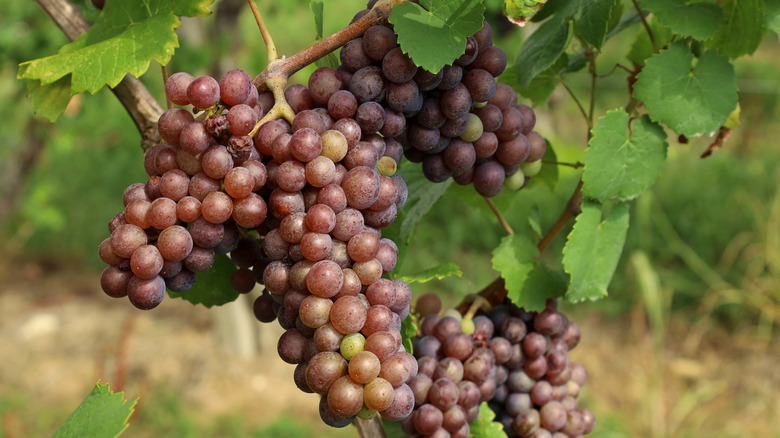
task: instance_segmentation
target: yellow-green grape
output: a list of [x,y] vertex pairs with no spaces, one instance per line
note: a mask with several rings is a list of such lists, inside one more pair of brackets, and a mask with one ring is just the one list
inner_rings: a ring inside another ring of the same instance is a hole
[[480,138],[483,132],[483,125],[481,119],[476,115],[470,112],[469,117],[469,121],[467,126],[463,133],[460,135],[460,139],[466,142],[473,142]]
[[448,309],[443,313],[442,318],[449,316],[453,317],[458,320],[462,320],[462,316],[457,310],[453,309]]
[[376,167],[378,172],[383,176],[391,176],[396,173],[397,167],[397,163],[392,157],[384,156],[378,160]]
[[320,155],[324,156],[330,159],[335,163],[341,161],[346,155],[348,151],[348,143],[346,138],[340,131],[334,130],[327,130],[321,134],[322,148]]
[[484,102],[478,102],[474,103],[474,107],[476,108],[480,108],[484,107],[487,103],[487,101],[482,101]]
[[465,319],[461,319],[460,323],[461,325],[461,329],[464,334],[471,335],[475,330],[475,325],[472,319]]
[[508,177],[504,181],[504,187],[510,190],[516,191],[522,189],[525,182],[525,176],[523,170],[518,170],[516,173]]
[[542,165],[542,159],[531,162],[525,162],[520,165],[520,169],[525,177],[532,177],[536,175],[540,172]]
[[346,335],[343,339],[340,344],[340,352],[343,357],[347,360],[351,360],[353,356],[359,352],[364,350],[365,338],[362,334],[358,333]]
[[359,418],[365,420],[369,420],[375,416],[377,412],[377,411],[368,408],[364,405],[361,409],[356,415]]

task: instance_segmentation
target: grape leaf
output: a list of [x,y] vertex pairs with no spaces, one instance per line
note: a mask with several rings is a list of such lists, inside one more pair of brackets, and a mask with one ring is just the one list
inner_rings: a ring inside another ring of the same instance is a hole
[[765,0],[765,11],[763,25],[768,29],[773,31],[780,36],[780,0]]
[[752,54],[757,48],[761,41],[766,30],[762,22],[764,18],[764,0],[730,0],[724,6],[724,12],[725,20],[710,43],[710,47],[716,48],[723,54],[733,59],[746,54]]
[[503,74],[499,77],[499,81],[507,84],[520,91],[521,95],[531,100],[534,105],[539,105],[547,103],[551,95],[560,82],[560,71],[568,66],[568,55],[564,52],[555,63],[546,70],[540,73],[531,81],[527,87],[522,87],[519,82],[517,74],[513,65],[509,65]]
[[408,436],[403,430],[401,426],[401,421],[390,421],[385,419],[381,419],[382,424],[382,428],[386,438],[408,438]]
[[523,26],[543,7],[547,0],[504,0],[503,9],[503,13],[511,22],[520,26]]
[[734,68],[727,58],[713,50],[707,50],[693,66],[694,55],[684,42],[675,42],[667,49],[647,59],[644,68],[637,78],[634,89],[634,96],[645,105],[652,119],[665,124],[677,133],[691,137],[716,131],[726,120],[729,114],[735,109],[738,97],[736,79]]
[[660,173],[666,156],[667,143],[666,134],[662,127],[644,115],[629,127],[629,116],[622,108],[610,111],[598,120],[592,131],[593,135],[589,142],[589,146],[584,155],[583,195],[602,201],[613,199],[626,200],[633,199],[653,184]]
[[561,281],[545,266],[536,261],[539,251],[529,238],[522,235],[517,234],[503,237],[498,247],[494,248],[491,262],[494,269],[500,272],[504,280],[508,298],[515,304],[530,311],[540,311],[544,309],[546,299],[563,295],[566,288],[565,280]]
[[[636,65],[643,66],[645,60],[654,54],[654,50],[648,34],[643,27],[638,32],[627,58]],[[673,34],[669,28],[662,25],[654,18],[650,23],[650,27],[657,45],[660,47],[664,47],[670,43]]]
[[527,88],[531,81],[540,73],[545,71],[557,61],[569,42],[570,24],[556,17],[543,23],[523,44],[514,63],[514,67],[520,87]]
[[414,321],[413,317],[410,313],[402,323],[401,329],[402,343],[407,353],[413,354],[413,349],[412,340],[417,334],[418,329]]
[[108,384],[103,386],[99,381],[90,393],[52,436],[54,438],[101,437],[116,437],[122,434],[128,427],[127,421],[133,412],[137,399],[130,401],[124,401],[124,392],[112,393]]
[[543,232],[541,226],[540,212],[538,204],[534,204],[528,216],[527,220],[529,225],[531,229],[534,233],[536,237],[540,238],[543,236]]
[[197,280],[192,288],[188,291],[181,293],[169,292],[169,296],[173,298],[180,298],[196,305],[201,304],[208,308],[225,304],[236,300],[239,294],[232,289],[230,285],[230,278],[232,274],[236,269],[232,261],[225,254],[217,254],[215,258],[214,264],[211,269],[197,274]]
[[714,24],[720,23],[723,13],[720,7],[713,3],[696,2],[676,0],[642,0],[643,7],[652,12],[659,22],[668,27],[675,33],[700,40],[704,40],[714,37],[718,29]]
[[[322,0],[310,0],[310,8],[313,14],[315,25],[316,40],[318,41],[323,38],[324,8]],[[339,68],[340,62],[334,52],[330,52],[326,55],[314,62],[317,67],[329,67],[335,69]]]
[[424,270],[415,274],[403,275],[396,277],[408,283],[424,283],[435,279],[439,280],[447,277],[454,276],[461,277],[463,274],[459,266],[451,262],[443,264]]
[[446,65],[451,63],[465,52],[467,38],[482,28],[484,8],[481,2],[466,0],[420,0],[419,5],[411,2],[406,2],[393,7],[389,20],[393,25],[403,52],[408,54],[418,66],[435,73]]
[[476,420],[470,424],[470,438],[505,438],[508,436],[504,431],[502,423],[494,420],[496,416],[493,410],[488,406],[487,402],[481,402],[479,409],[479,414]]
[[29,80],[27,86],[27,94],[32,97],[35,111],[39,115],[48,119],[52,122],[56,121],[60,114],[64,112],[68,105],[72,97],[71,90],[70,77],[64,77],[50,84],[44,85],[38,80]]
[[585,41],[600,51],[602,47],[607,33],[613,7],[616,3],[616,0],[593,0],[587,7],[583,8],[580,18],[575,22],[575,30],[581,39]]
[[540,22],[554,15],[561,18],[568,18],[574,16],[580,8],[583,0],[553,0],[546,3],[544,7],[533,17],[531,21],[536,22]]
[[618,263],[624,243],[629,222],[629,209],[626,203],[616,203],[607,218],[602,221],[602,204],[590,201],[582,201],[582,212],[578,215],[573,229],[569,236],[563,251],[563,260],[564,270],[571,276],[566,298],[571,302],[599,299],[607,295],[607,289]]
[[214,0],[133,0],[133,1],[109,1],[93,26],[76,40],[64,46],[58,54],[20,64],[18,78],[23,79],[38,80],[44,85],[53,83],[69,75],[71,79],[71,95],[87,91],[94,94],[105,85],[116,86],[128,72],[137,77],[146,72],[152,58],[163,65],[167,64],[179,42],[174,29],[180,25],[178,16],[201,16],[210,14],[208,7]]

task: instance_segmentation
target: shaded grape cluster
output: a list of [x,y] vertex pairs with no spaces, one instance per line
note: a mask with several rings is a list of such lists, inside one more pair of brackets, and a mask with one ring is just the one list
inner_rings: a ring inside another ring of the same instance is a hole
[[465,53],[451,64],[434,74],[418,67],[402,50],[390,25],[374,25],[361,36],[347,43],[340,52],[342,80],[357,99],[357,119],[365,130],[376,131],[399,142],[410,161],[421,162],[424,175],[433,182],[442,182],[452,177],[460,185],[472,184],[479,194],[489,197],[495,196],[506,186],[514,190],[524,187],[527,179],[540,171],[547,142],[534,129],[536,117],[530,106],[518,105],[517,93],[510,87],[495,80],[506,68],[507,60],[503,51],[492,45],[492,28],[485,21],[482,29],[467,39]]
[[[418,360],[419,374],[409,383],[415,395],[415,411],[402,423],[404,432],[413,436],[468,436],[468,425],[478,416],[478,403],[486,400],[509,437],[548,437],[553,438],[576,437],[592,432],[594,416],[589,410],[580,408],[576,400],[587,376],[581,364],[569,360],[568,352],[578,344],[581,335],[578,326],[557,310],[557,302],[549,299],[543,312],[528,312],[511,304],[497,306],[489,314],[479,313],[470,320],[466,318],[459,321],[457,312],[447,310],[442,317],[437,313],[441,306],[437,297],[427,294],[421,297],[416,306],[418,315],[425,315],[420,326],[420,335],[414,341],[414,353]],[[439,387],[447,387],[450,401],[455,400],[453,405],[443,404]]]
[[[208,76],[196,78],[186,73],[175,73],[166,81],[166,96],[177,105],[191,105],[213,117],[195,119],[192,113],[182,108],[170,109],[162,114],[158,123],[158,130],[165,143],[149,148],[144,157],[144,166],[149,177],[148,182],[131,184],[123,194],[124,211],[115,216],[109,223],[110,236],[99,245],[99,255],[108,265],[101,276],[101,286],[108,295],[114,297],[127,296],[132,304],[144,310],[156,307],[164,299],[166,288],[176,293],[184,293],[193,286],[197,273],[210,269],[214,263],[216,254],[230,253],[240,245],[241,229],[252,229],[261,226],[266,219],[268,209],[265,199],[258,193],[266,186],[267,170],[248,135],[263,112],[258,93],[247,73],[240,70],[232,70],[224,75],[219,82]],[[231,282],[240,283],[238,271]]]

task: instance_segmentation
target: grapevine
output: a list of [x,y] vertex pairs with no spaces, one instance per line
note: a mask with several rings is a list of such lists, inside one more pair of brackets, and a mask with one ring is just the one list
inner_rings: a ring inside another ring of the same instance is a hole
[[[71,51],[94,49],[84,33],[111,39],[133,30],[134,22],[123,22],[116,1],[92,2],[102,12],[92,28],[67,0],[37,0],[74,44],[56,56],[20,64],[20,75],[50,99],[36,102],[43,114],[55,117],[65,109],[60,95],[90,91],[108,85],[127,108],[140,134],[147,180],[130,184],[122,195],[123,210],[108,220],[108,235],[97,250],[106,265],[99,282],[107,296],[128,299],[137,309],[152,310],[170,296],[210,307],[227,303],[260,287],[252,312],[260,323],[277,322],[285,331],[277,341],[278,356],[293,367],[291,381],[303,392],[316,394],[321,421],[334,428],[357,424],[361,437],[381,432],[381,423],[399,422],[401,431],[411,436],[576,437],[591,433],[597,425],[593,413],[576,400],[586,382],[586,369],[568,356],[581,337],[579,327],[558,310],[558,302],[602,299],[618,263],[629,222],[629,202],[653,184],[667,155],[666,127],[683,137],[718,132],[705,157],[725,145],[739,111],[731,59],[750,52],[748,42],[736,46],[723,37],[729,27],[710,30],[677,20],[666,1],[635,1],[625,14],[619,1],[505,2],[503,12],[511,24],[541,23],[523,44],[514,63],[497,44],[482,1],[371,0],[344,29],[289,57],[279,54],[255,0],[247,1],[267,49],[267,66],[260,73],[234,68],[217,77],[164,70],[165,111],[137,78],[154,58],[165,66],[173,53],[177,17],[207,15],[210,0],[196,0],[161,6],[144,18],[170,20],[169,44],[141,56],[146,63],[112,71],[95,81],[67,65]],[[399,272],[414,226],[453,181],[482,198],[506,234],[490,259],[500,277],[446,312],[435,294],[423,294],[412,306],[413,284],[461,272],[447,265],[415,276]],[[585,105],[563,78],[586,67],[595,93],[597,58],[607,40],[632,25],[645,29],[629,56],[629,102],[596,119],[596,94]],[[557,220],[545,231],[530,232],[504,218],[498,200],[555,179],[558,165],[584,170]],[[558,84],[571,96],[587,126],[588,149],[577,163],[560,163],[538,124],[534,105],[547,100]],[[557,269],[541,257],[574,220]],[[306,84],[289,84],[291,75],[317,62]],[[683,8],[721,11],[720,5],[696,3]],[[658,96],[673,96],[680,108],[669,106]],[[679,86],[680,78],[693,78],[694,86]],[[420,37],[429,31],[433,47]],[[724,8],[741,8],[732,0]],[[575,36],[581,47],[569,46]],[[214,278],[223,284],[213,291]]]

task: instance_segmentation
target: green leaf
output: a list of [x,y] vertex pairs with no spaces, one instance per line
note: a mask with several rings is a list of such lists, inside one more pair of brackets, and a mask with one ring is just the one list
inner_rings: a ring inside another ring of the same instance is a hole
[[528,216],[527,220],[530,227],[534,233],[536,237],[540,238],[543,236],[543,232],[541,226],[540,212],[538,204],[535,204],[531,209],[530,213]]
[[27,86],[27,92],[29,96],[33,98],[34,109],[37,114],[48,119],[52,122],[56,121],[60,114],[64,112],[72,97],[71,90],[70,77],[64,77],[50,84],[44,85],[38,80],[29,80]]
[[545,6],[532,19],[533,22],[540,22],[549,17],[554,16],[564,19],[574,16],[578,11],[583,0],[552,0],[545,4]]
[[109,385],[102,385],[99,381],[91,392],[53,435],[52,438],[110,437],[116,437],[122,434],[128,426],[127,421],[133,412],[137,399],[130,401],[125,401],[123,392],[115,393],[111,392]]
[[487,402],[481,402],[479,409],[479,414],[476,420],[470,424],[470,438],[506,438],[507,436],[501,423],[495,420],[496,415],[492,409],[488,406]]
[[698,2],[675,0],[642,0],[642,6],[654,14],[660,23],[668,27],[675,33],[700,40],[705,40],[713,37],[717,31],[716,23],[720,23],[723,15],[720,7],[713,3]]
[[[627,57],[634,64],[640,66],[644,65],[645,60],[654,54],[654,50],[648,34],[643,27],[638,32],[635,40]],[[650,23],[650,27],[658,47],[664,47],[668,45],[673,35],[672,31],[669,28],[662,25],[654,18]]]
[[438,280],[452,276],[456,276],[461,277],[463,274],[459,266],[451,262],[448,262],[414,274],[398,276],[398,278],[408,283],[424,283],[435,279]]
[[[310,8],[313,14],[315,26],[316,40],[318,41],[323,38],[324,8],[322,0],[310,0]],[[335,69],[339,67],[340,63],[338,58],[333,51],[323,57],[315,61],[315,65],[318,67],[329,67]]]
[[537,75],[552,66],[559,58],[569,43],[570,23],[554,18],[543,23],[523,44],[517,56],[514,67],[520,86],[526,88]]
[[617,0],[593,0],[587,7],[583,8],[580,18],[575,22],[575,30],[582,40],[600,50],[604,43],[610,21],[612,10]]
[[523,27],[543,6],[548,0],[504,0],[503,9],[504,14],[511,22]]
[[766,30],[763,24],[765,9],[763,0],[729,0],[724,6],[724,21],[709,46],[717,49],[723,54],[733,59],[746,54],[752,54],[758,47]]
[[407,434],[403,432],[400,421],[390,421],[385,419],[381,419],[382,424],[382,428],[384,432],[386,438],[408,438]]
[[633,199],[653,184],[656,180],[663,166],[667,150],[666,134],[660,125],[652,121],[645,115],[633,122],[633,126],[629,126],[629,116],[622,108],[610,111],[598,120],[592,131],[593,136],[589,142],[589,146],[584,155],[583,195],[601,201],[614,199],[623,200]]
[[498,247],[494,248],[491,262],[494,269],[500,272],[505,284],[508,294],[508,298],[516,305],[530,311],[540,311],[544,309],[546,299],[563,295],[566,289],[566,281],[557,276],[543,265],[536,261],[539,254],[538,249],[528,237],[518,234],[503,237]]
[[410,313],[407,317],[402,323],[401,329],[402,343],[407,353],[413,354],[412,340],[417,334],[418,329],[414,321],[412,314]]
[[208,6],[213,0],[135,0],[131,1],[110,1],[91,28],[75,41],[64,46],[58,54],[20,64],[18,78],[38,80],[44,85],[53,83],[71,74],[71,93],[76,94],[86,91],[94,93],[105,85],[116,86],[128,72],[137,78],[146,71],[152,58],[163,65],[167,64],[179,42],[174,29],[180,25],[177,16],[200,16],[209,14]]
[[499,78],[500,82],[506,83],[516,89],[520,90],[521,95],[531,100],[534,105],[539,105],[547,103],[551,95],[560,82],[560,71],[568,66],[568,55],[564,52],[557,61],[550,67],[536,76],[527,87],[523,88],[518,81],[518,76],[513,65],[508,66],[504,73]]
[[647,59],[645,67],[638,76],[634,89],[635,98],[644,103],[652,119],[663,123],[676,132],[691,137],[716,131],[726,120],[737,104],[737,86],[734,68],[727,58],[713,50],[706,51],[693,66],[694,56],[687,45],[682,42],[675,42],[667,49]]
[[780,0],[765,0],[765,11],[763,25],[768,29],[773,31],[780,36]]
[[201,304],[208,308],[225,304],[236,300],[239,294],[233,290],[230,284],[230,278],[232,274],[236,269],[232,261],[225,254],[217,254],[215,258],[215,262],[211,269],[197,274],[197,279],[193,287],[189,291],[182,293],[169,292],[169,296],[173,298],[180,298],[196,305]]
[[431,72],[436,72],[446,65],[451,63],[465,52],[466,38],[482,28],[484,8],[481,2],[466,0],[420,0],[420,5],[410,2],[402,3],[394,7],[388,19],[393,24],[402,50],[410,56],[417,65]]
[[629,212],[628,205],[624,203],[615,204],[606,219],[602,220],[602,204],[589,201],[582,201],[582,212],[578,215],[573,229],[569,236],[563,251],[563,260],[564,270],[570,274],[570,284],[565,297],[571,302],[599,299],[607,295],[607,289],[618,263],[624,243],[629,222]]

